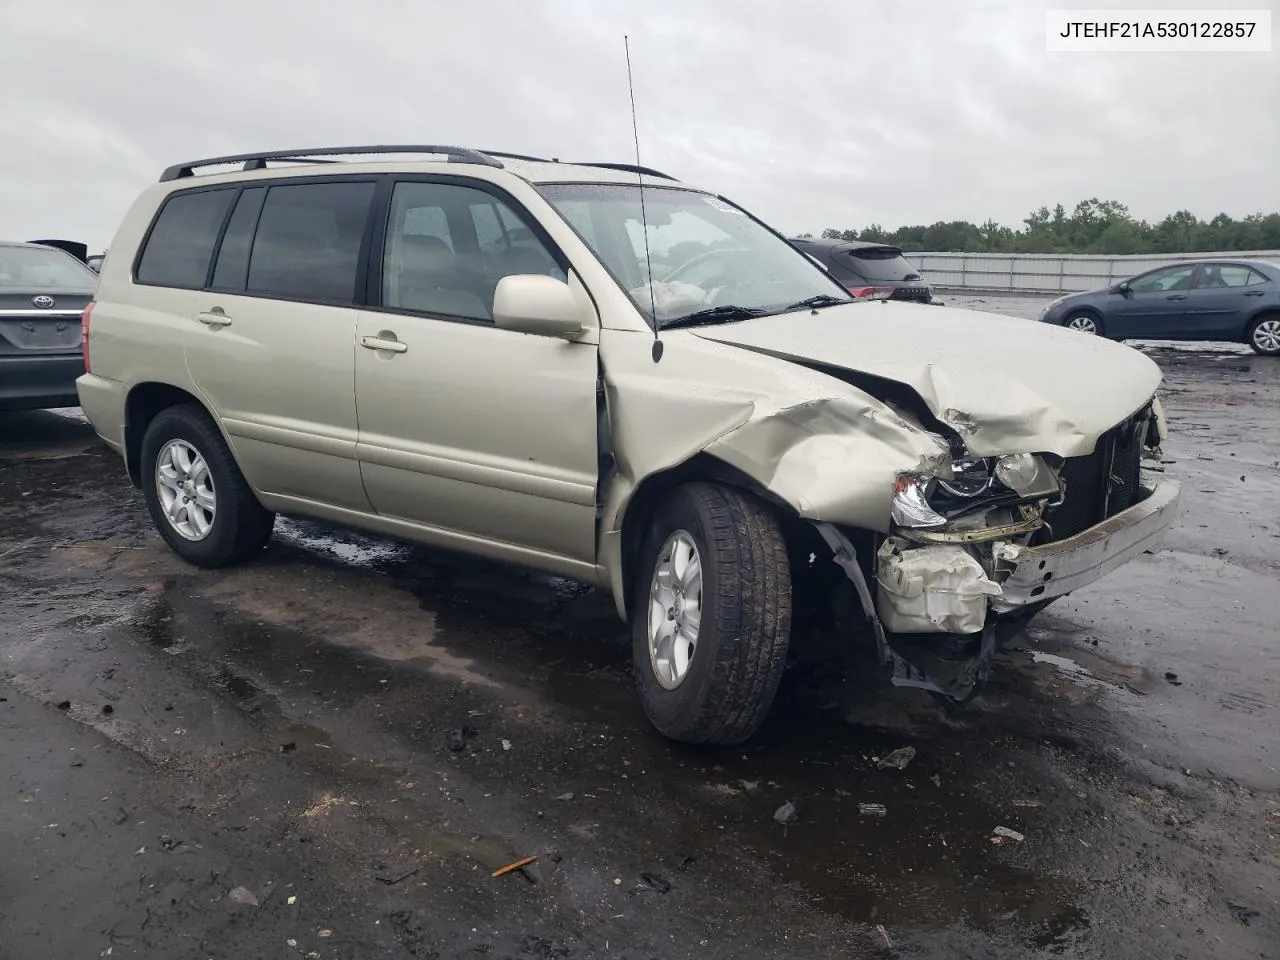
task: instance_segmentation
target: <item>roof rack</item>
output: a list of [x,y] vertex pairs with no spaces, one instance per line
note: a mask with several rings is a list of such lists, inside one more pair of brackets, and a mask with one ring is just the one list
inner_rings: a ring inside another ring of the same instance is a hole
[[[676,178],[652,168],[622,163],[596,162],[581,162],[573,161],[569,165],[591,167],[638,173],[675,181]],[[550,159],[497,151],[487,150],[481,152],[490,156],[529,162],[560,163],[560,159],[554,158]]]
[[[459,147],[436,145],[372,145],[365,146],[329,147],[252,153],[202,159],[175,165],[165,169],[159,179],[163,182],[192,177],[196,168],[237,164],[242,164],[245,171],[266,169],[268,161],[287,161],[297,163],[330,163],[332,157],[401,153],[446,155],[448,162],[469,163],[502,168],[501,158],[531,162],[556,163],[560,161],[498,151],[483,151]],[[676,178],[652,168],[623,163],[587,162],[574,165],[637,173],[674,181]]]
[[449,162],[469,163],[502,168],[502,163],[490,155],[472,149],[438,145],[372,145],[365,146],[329,147],[252,153],[203,159],[171,166],[162,173],[160,180],[164,182],[193,176],[195,168],[243,163],[245,171],[265,169],[268,160],[285,160],[297,162],[332,162],[314,158],[395,153],[440,154],[448,157]]
[[581,162],[574,165],[585,166],[629,172],[661,178],[678,182],[677,178],[652,168],[643,166],[621,163],[599,162]]

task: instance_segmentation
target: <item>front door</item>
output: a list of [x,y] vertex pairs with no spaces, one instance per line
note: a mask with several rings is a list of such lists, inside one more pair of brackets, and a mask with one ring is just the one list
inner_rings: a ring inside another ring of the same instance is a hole
[[1104,321],[1107,334],[1120,339],[1177,339],[1182,326],[1182,319],[1196,267],[1193,263],[1162,268],[1132,279],[1126,293],[1114,295],[1108,306],[1108,318]]
[[597,472],[597,344],[598,328],[577,342],[500,330],[492,322],[493,291],[501,276],[541,272],[577,283],[529,217],[485,185],[416,179],[395,183],[375,270],[378,287],[358,321],[356,357],[356,402],[360,424],[358,452],[364,484],[374,510],[387,517],[412,522],[446,543],[485,552],[485,544],[554,567],[557,560],[594,564]]
[[241,192],[226,228],[209,286],[196,293],[186,360],[193,379],[219,417],[247,480],[265,494],[291,498],[303,512],[313,502],[366,513],[369,507],[356,458],[357,427],[354,388],[356,302],[363,242],[375,188],[373,180],[329,180],[248,187]]

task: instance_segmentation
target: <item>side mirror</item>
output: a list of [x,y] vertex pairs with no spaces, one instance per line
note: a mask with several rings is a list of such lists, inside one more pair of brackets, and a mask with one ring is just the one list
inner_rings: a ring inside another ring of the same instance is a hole
[[1129,282],[1126,280],[1118,283],[1113,287],[1111,292],[1117,294],[1128,295],[1130,289]]
[[582,311],[569,285],[550,276],[529,274],[504,276],[496,287],[493,303],[493,318],[497,327],[511,331],[543,336],[569,338],[583,331]]

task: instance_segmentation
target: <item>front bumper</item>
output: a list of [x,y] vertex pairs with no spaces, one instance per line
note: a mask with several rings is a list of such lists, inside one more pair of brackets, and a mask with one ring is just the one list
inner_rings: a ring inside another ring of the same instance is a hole
[[887,630],[897,633],[940,633],[969,634],[981,631],[990,614],[1005,615],[1042,604],[1093,582],[1142,553],[1155,549],[1174,518],[1180,486],[1174,481],[1164,481],[1154,487],[1144,486],[1145,497],[1134,505],[1079,533],[1042,546],[1028,547],[1004,539],[992,542],[986,565],[960,545],[914,544],[891,537],[877,554],[877,613]]
[[1010,572],[1000,583],[1000,593],[991,599],[991,609],[997,613],[1009,613],[1062,596],[1099,579],[1135,557],[1158,547],[1175,516],[1181,487],[1176,481],[1164,480],[1149,489],[1148,495],[1133,506],[1071,537],[1038,547],[1027,547],[1005,543],[995,545],[995,557],[999,570]]

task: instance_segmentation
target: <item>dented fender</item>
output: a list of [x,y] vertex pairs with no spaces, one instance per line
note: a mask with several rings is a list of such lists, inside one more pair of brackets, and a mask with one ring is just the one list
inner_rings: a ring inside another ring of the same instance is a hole
[[652,339],[641,334],[607,331],[600,338],[613,471],[602,494],[600,561],[621,614],[626,607],[621,538],[626,509],[639,486],[646,480],[705,453],[745,474],[803,518],[887,531],[896,475],[904,471],[934,472],[948,464],[948,444],[888,404],[844,382],[787,361],[747,351],[729,350],[682,330],[664,334],[662,359],[655,364],[651,353]]

